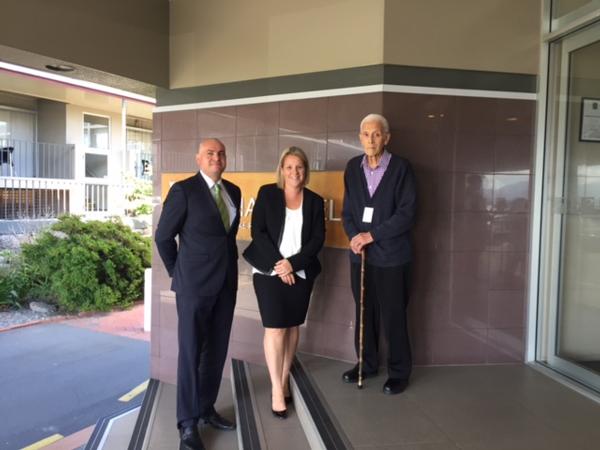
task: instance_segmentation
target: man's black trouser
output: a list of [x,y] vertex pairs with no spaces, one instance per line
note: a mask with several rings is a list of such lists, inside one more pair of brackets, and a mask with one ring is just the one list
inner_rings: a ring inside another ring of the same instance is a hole
[[[366,263],[365,267],[364,316],[364,335],[363,370],[367,373],[375,373],[378,368],[378,354],[380,327],[382,321],[384,337],[388,347],[387,364],[389,378],[395,378],[408,379],[411,373],[412,363],[410,344],[407,326],[408,284],[409,264],[391,267],[378,267]],[[359,351],[360,277],[360,264],[351,263],[351,285],[356,305],[355,345],[357,356]]]
[[177,426],[189,426],[195,424],[199,419],[212,413],[218,393],[227,352],[236,298],[236,283],[226,283],[219,295],[208,297],[177,295],[176,299],[178,319],[178,337],[179,347],[177,381]]

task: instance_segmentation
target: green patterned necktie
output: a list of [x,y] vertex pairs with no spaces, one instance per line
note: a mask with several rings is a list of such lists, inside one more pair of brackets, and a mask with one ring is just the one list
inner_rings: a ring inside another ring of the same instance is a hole
[[228,231],[230,227],[229,216],[229,212],[227,206],[226,206],[221,194],[221,184],[215,183],[212,190],[212,194],[214,198],[222,220],[225,227],[226,231]]

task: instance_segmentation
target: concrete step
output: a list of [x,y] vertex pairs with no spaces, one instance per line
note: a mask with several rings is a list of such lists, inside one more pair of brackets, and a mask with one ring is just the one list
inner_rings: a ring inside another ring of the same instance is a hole
[[[263,366],[233,359],[231,366],[231,378],[222,380],[216,408],[224,417],[231,419],[235,416],[237,427],[236,433],[219,431],[204,425],[200,426],[200,433],[206,448],[221,450],[295,450],[318,449],[336,450],[351,449],[352,446],[339,425],[322,392],[300,358],[296,358],[293,364],[290,384],[293,401],[288,407],[288,417],[284,420],[274,417],[271,410],[271,386],[267,368]],[[176,428],[176,386],[150,379],[141,407],[120,412],[99,421],[85,450],[170,450],[180,448],[178,432]]]
[[[303,355],[299,354],[294,360],[291,371],[293,381],[292,385],[297,413],[307,439],[310,444],[310,448],[314,450],[336,450],[353,449],[352,445],[336,418],[336,412],[329,405],[326,392],[323,392],[303,362]],[[328,359],[320,358],[326,361]]]
[[288,406],[288,417],[284,420],[274,417],[271,410],[271,387],[268,372],[266,367],[237,360],[232,360],[232,378],[236,402],[236,416],[238,423],[239,448],[245,450],[305,450],[311,448],[310,444],[306,437],[296,409],[296,392],[292,381],[292,394],[294,398],[294,402]]
[[122,449],[127,447],[131,439],[132,431],[136,423],[141,407],[139,406],[119,412],[109,416],[104,417],[99,420],[86,445],[84,450],[103,450]]
[[[84,450],[172,450],[180,448],[179,436],[176,424],[176,386],[151,379],[147,389],[142,406],[137,408],[135,416],[126,416],[101,419]],[[200,425],[199,431],[206,448],[218,450],[234,450],[238,448],[236,432],[218,431],[207,425]],[[230,380],[223,378],[221,385],[217,402],[215,407],[224,417],[233,420],[235,413]],[[113,419],[113,423],[110,427],[101,424]]]

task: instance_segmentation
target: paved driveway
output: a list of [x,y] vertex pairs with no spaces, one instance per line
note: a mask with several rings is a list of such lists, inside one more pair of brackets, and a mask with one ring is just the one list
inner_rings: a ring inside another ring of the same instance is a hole
[[132,404],[141,404],[142,394],[127,403],[119,402],[118,398],[149,378],[150,347],[147,341],[108,334],[70,325],[64,322],[37,325],[0,333],[0,449],[19,449],[57,433],[66,436],[96,423],[99,418],[120,410]]

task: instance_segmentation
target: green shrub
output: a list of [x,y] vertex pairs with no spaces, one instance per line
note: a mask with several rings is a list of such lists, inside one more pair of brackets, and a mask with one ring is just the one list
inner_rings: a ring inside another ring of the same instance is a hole
[[0,310],[11,308],[20,307],[19,296],[18,290],[15,286],[16,283],[14,270],[2,267],[4,268],[0,268]]
[[64,216],[48,230],[40,234],[34,243],[22,245],[22,253],[24,266],[29,284],[29,296],[53,302],[62,310],[67,312],[82,311],[104,311],[119,307],[126,307],[143,296],[144,268],[149,267],[151,255],[150,240],[135,233],[116,219],[104,222],[96,221],[84,222],[75,216]]
[[18,255],[8,251],[2,251],[0,256],[2,257],[2,264],[0,267],[0,310],[10,308],[20,307],[27,291],[28,284],[28,280],[23,269],[23,265]]
[[133,216],[147,215],[152,213],[153,210],[152,205],[144,203],[137,206],[133,211]]

